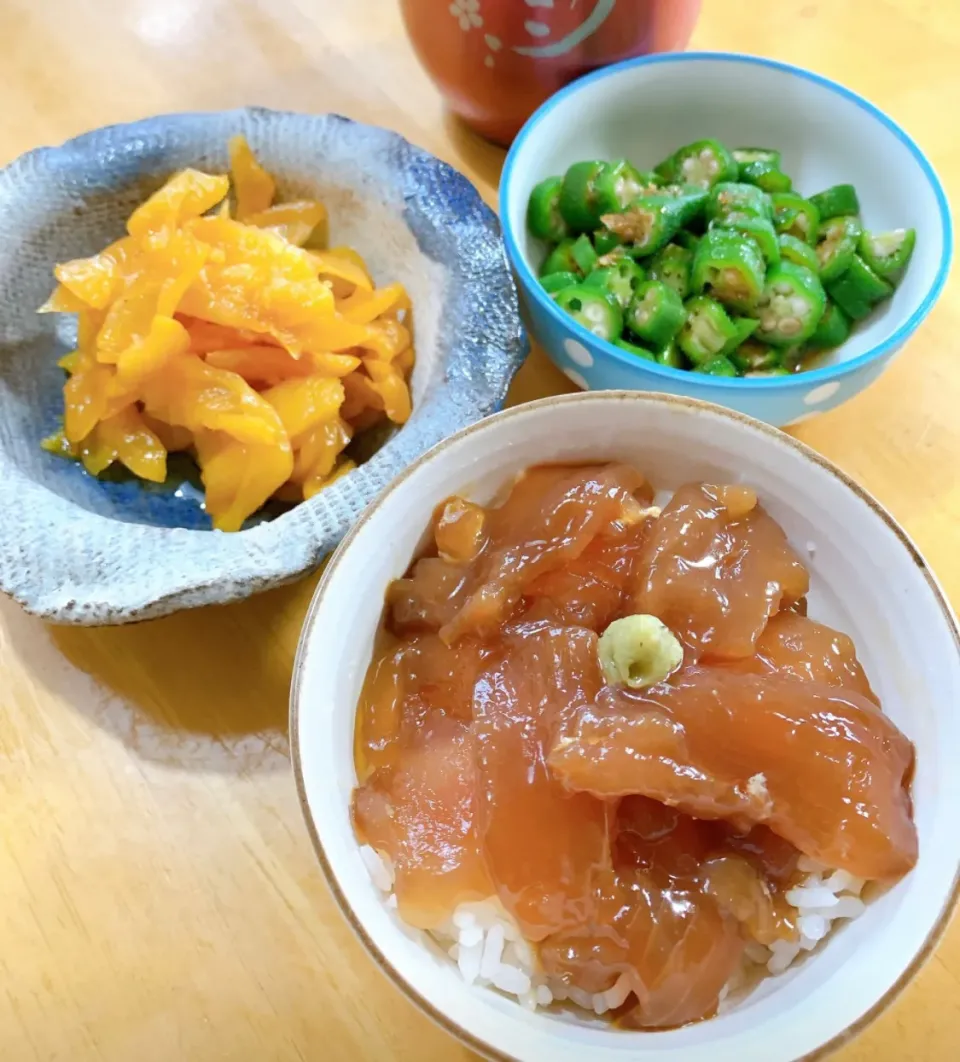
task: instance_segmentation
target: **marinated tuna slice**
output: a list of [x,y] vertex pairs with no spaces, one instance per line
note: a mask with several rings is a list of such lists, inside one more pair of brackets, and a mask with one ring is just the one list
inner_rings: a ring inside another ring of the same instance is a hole
[[632,991],[620,1023],[631,1028],[663,1028],[679,1026],[714,1014],[722,990],[738,967],[744,946],[736,920],[723,915],[713,899],[691,887],[660,885],[645,871],[600,873],[591,898],[592,920],[586,926],[552,935],[540,945],[540,960],[545,972],[574,989],[593,994]]
[[454,649],[444,644],[435,633],[419,633],[401,641],[387,632],[382,632],[366,679],[356,715],[355,753],[361,782],[375,770],[392,766],[404,741],[417,740],[421,728],[434,712],[471,721],[473,686],[487,652],[479,643],[465,641]]
[[772,618],[756,643],[755,671],[773,670],[780,674],[854,691],[879,704],[859,661],[852,638],[838,631],[793,612],[782,612]]
[[579,628],[558,628],[543,624],[514,630],[480,676],[474,692],[474,717],[479,775],[479,831],[489,872],[503,905],[516,917],[529,940],[538,940],[557,928],[582,922],[594,870],[609,864],[608,813],[606,805],[587,794],[570,793],[550,774],[545,761],[555,733],[567,715],[595,700],[600,684],[595,634]]
[[605,687],[594,706],[566,719],[549,758],[550,767],[571,791],[584,791],[603,797],[640,793],[701,818],[727,819],[742,830],[761,822],[812,858],[863,878],[896,879],[912,867],[917,857],[917,840],[907,788],[913,761],[913,746],[871,700],[853,691],[775,675],[737,674],[725,669],[693,668],[641,693]]
[[441,629],[441,637],[452,643],[465,636],[492,637],[500,625],[511,617],[527,587],[537,578],[578,559],[598,535],[614,532],[644,519],[644,506],[653,496],[642,475],[625,465],[609,465],[577,468],[550,467],[531,470],[516,483],[502,506],[487,512],[487,544],[471,571],[468,597],[456,616]]
[[648,518],[613,533],[597,536],[576,560],[536,578],[524,591],[524,599],[528,606],[524,614],[524,620],[547,619],[562,625],[583,626],[599,633],[628,608],[641,554],[642,544],[655,520]]
[[695,657],[722,659],[750,656],[769,618],[785,605],[802,598],[808,590],[808,574],[780,528],[757,503],[756,495],[746,487],[691,484],[681,487],[661,513],[646,544],[632,612],[655,615],[674,631]]
[[378,772],[355,790],[352,813],[358,838],[391,860],[395,876],[394,889],[400,915],[407,923],[420,928],[433,928],[449,918],[459,903],[485,899],[493,890],[482,858],[476,822],[477,800],[473,739],[468,727],[461,722],[437,715],[424,727],[417,742],[402,749],[395,769]]

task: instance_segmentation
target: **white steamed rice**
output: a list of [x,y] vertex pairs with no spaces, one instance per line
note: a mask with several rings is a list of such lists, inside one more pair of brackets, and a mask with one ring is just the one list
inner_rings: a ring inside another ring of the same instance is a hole
[[[623,976],[606,992],[591,994],[547,977],[538,968],[533,950],[521,934],[517,925],[496,896],[482,901],[459,904],[450,920],[427,934],[450,956],[466,983],[489,987],[515,998],[530,1010],[566,1000],[599,1016],[624,1004],[630,992],[627,976]],[[805,877],[785,894],[786,901],[797,910],[798,941],[778,941],[769,948],[753,940],[746,947],[743,970],[731,981],[721,998],[725,1008],[738,1000],[741,988],[755,983],[759,974],[779,975],[821,943],[840,921],[856,918],[866,909],[860,894],[866,882],[842,870],[832,870],[802,855],[798,865]],[[363,845],[359,851],[374,884],[383,895],[386,906],[395,910],[394,877],[390,862],[370,846]]]

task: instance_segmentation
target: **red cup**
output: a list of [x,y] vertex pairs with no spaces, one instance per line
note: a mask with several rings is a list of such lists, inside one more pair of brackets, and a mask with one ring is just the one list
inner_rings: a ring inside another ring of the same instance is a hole
[[421,62],[446,99],[451,109],[483,136],[508,145],[528,117],[545,99],[571,80],[601,66],[631,57],[686,48],[700,10],[702,0],[402,0],[401,6],[407,30]]

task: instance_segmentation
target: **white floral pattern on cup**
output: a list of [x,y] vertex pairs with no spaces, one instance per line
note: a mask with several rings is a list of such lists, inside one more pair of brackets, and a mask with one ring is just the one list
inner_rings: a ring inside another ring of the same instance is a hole
[[453,0],[448,9],[451,15],[458,20],[461,30],[467,32],[472,28],[480,28],[483,24],[483,19],[480,13],[480,0]]

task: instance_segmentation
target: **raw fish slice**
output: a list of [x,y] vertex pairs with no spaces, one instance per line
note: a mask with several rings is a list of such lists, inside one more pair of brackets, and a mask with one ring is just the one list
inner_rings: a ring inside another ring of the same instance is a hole
[[420,633],[401,641],[388,632],[381,632],[359,702],[356,720],[356,758],[361,782],[374,770],[391,766],[396,760],[398,750],[404,741],[415,740],[431,714],[440,713],[468,721],[472,719],[473,686],[487,652],[478,643],[466,641],[454,648],[448,646],[434,633]]
[[534,580],[524,591],[524,601],[530,603],[524,615],[525,620],[548,619],[557,624],[583,626],[600,633],[614,620],[625,612],[641,555],[641,547],[654,522],[649,518],[613,534],[597,536],[577,559]]
[[602,797],[641,793],[699,817],[728,819],[742,830],[761,822],[812,858],[867,879],[897,879],[913,866],[917,857],[917,837],[906,787],[913,766],[913,746],[872,702],[855,692],[788,678],[733,673],[729,670],[693,667],[642,694],[604,688],[596,704],[567,719],[549,758],[551,770],[572,791],[586,791]]
[[456,616],[441,629],[441,636],[451,644],[464,636],[491,637],[512,614],[526,589],[538,577],[578,559],[595,537],[641,521],[652,493],[642,476],[629,466],[611,465],[591,467],[533,469],[517,482],[503,505],[487,513],[488,544],[471,571],[469,596]]
[[636,999],[620,1020],[630,1028],[662,1028],[682,1025],[711,1015],[716,1010],[720,993],[740,963],[743,945],[736,922],[723,916],[712,898],[681,887],[662,887],[648,874],[642,871],[599,874],[593,897],[593,920],[581,928],[552,935],[540,945],[540,959],[546,973],[572,987],[592,993],[608,991],[625,974]]
[[679,488],[658,519],[644,548],[643,565],[632,611],[655,615],[671,628],[695,658],[733,658],[753,655],[756,641],[770,617],[784,605],[804,597],[809,587],[808,573],[788,543],[782,530],[756,503],[756,495],[746,487],[691,484]]
[[395,875],[394,889],[400,915],[407,923],[420,928],[434,928],[449,918],[459,903],[485,899],[493,890],[480,851],[480,840],[476,825],[477,799],[473,739],[466,724],[440,715],[433,717],[416,745],[404,747],[394,770],[378,772],[354,791],[353,818],[358,838],[391,859]]
[[850,637],[825,625],[792,612],[782,612],[773,616],[757,642],[754,671],[774,671],[782,675],[851,690],[879,704],[857,657],[855,645]]
[[516,917],[528,939],[537,941],[554,929],[583,922],[594,870],[609,864],[607,806],[590,795],[569,793],[549,772],[544,757],[564,716],[594,701],[600,686],[595,634],[580,628],[559,628],[541,624],[515,629],[478,679],[474,695],[474,725],[480,781],[479,827],[488,870],[504,906]]
[[455,617],[466,600],[468,565],[449,561],[436,557],[424,557],[417,561],[408,576],[392,583],[387,593],[388,626],[397,636],[427,631],[437,631]]

